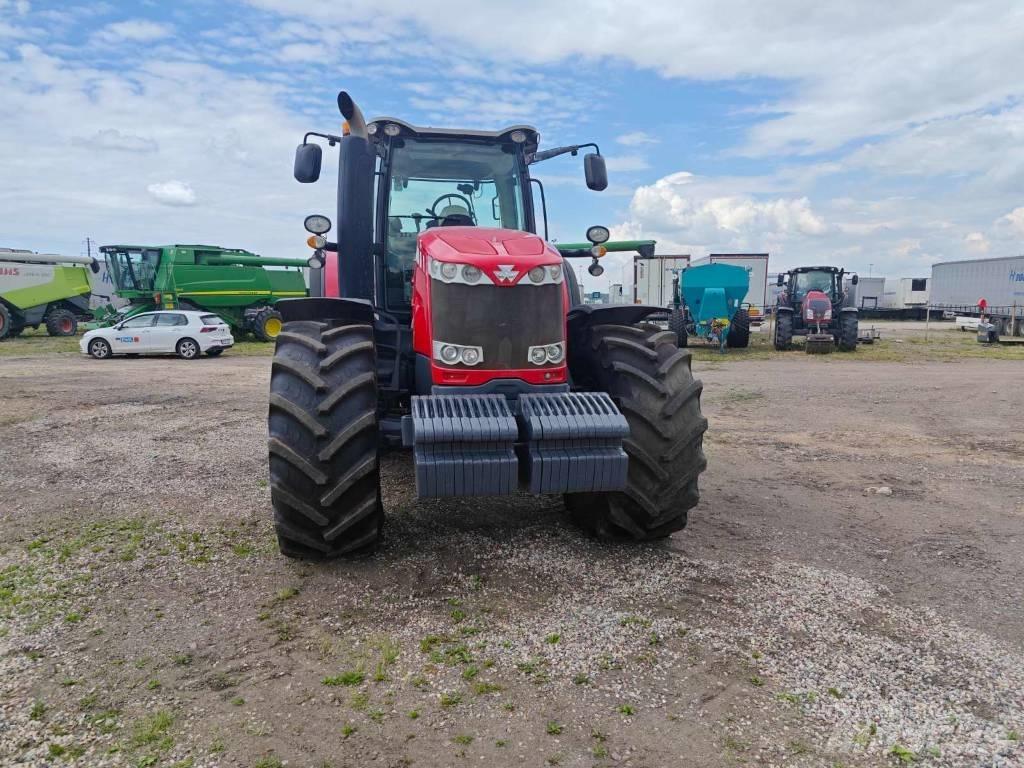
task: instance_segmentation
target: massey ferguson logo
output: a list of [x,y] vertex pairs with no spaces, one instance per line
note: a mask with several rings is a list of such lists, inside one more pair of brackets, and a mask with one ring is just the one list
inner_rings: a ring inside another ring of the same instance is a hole
[[498,269],[495,274],[499,281],[512,283],[519,274],[519,271],[515,270],[514,265],[498,265]]

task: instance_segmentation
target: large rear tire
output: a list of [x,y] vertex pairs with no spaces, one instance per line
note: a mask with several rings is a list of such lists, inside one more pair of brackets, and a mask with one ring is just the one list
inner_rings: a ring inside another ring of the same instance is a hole
[[840,334],[838,344],[840,351],[855,351],[858,343],[859,329],[858,317],[856,313],[848,312],[842,312],[840,319]]
[[0,302],[0,340],[1,340],[11,335],[12,324],[11,323],[11,314],[7,307]]
[[786,312],[780,311],[776,313],[774,348],[778,351],[783,351],[789,349],[792,343],[793,331],[793,317],[791,312]]
[[59,308],[49,311],[45,318],[45,324],[49,335],[53,337],[67,337],[76,335],[78,328],[78,321],[74,314],[68,310],[63,308]]
[[691,352],[678,349],[675,334],[652,325],[637,326],[603,325],[590,329],[581,343],[576,344],[570,359],[573,378],[582,388],[609,393],[629,422],[630,434],[623,444],[629,459],[627,486],[624,492],[565,494],[566,505],[576,524],[595,537],[611,541],[643,541],[662,538],[686,527],[688,510],[699,502],[698,477],[707,465],[701,444],[708,425],[699,408],[702,383],[691,375]]
[[286,323],[278,336],[272,366],[268,421],[270,484],[280,551],[287,556],[316,559],[362,554],[375,550],[384,520],[379,481],[376,362],[372,326],[367,324],[330,325],[326,323],[302,321]]
[[269,307],[263,307],[256,315],[253,321],[253,333],[260,341],[274,341],[283,329],[283,322],[282,315],[276,310]]
[[748,311],[742,308],[737,310],[732,319],[726,341],[727,347],[732,348],[747,348],[749,344],[750,330],[750,320]]
[[685,315],[681,307],[673,310],[669,318],[668,327],[676,336],[677,347],[684,348],[688,347],[688,338]]

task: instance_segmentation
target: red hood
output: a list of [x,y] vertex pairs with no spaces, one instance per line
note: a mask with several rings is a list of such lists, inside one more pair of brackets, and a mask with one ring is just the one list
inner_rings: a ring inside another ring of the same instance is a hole
[[534,266],[561,264],[562,258],[559,252],[537,235],[517,230],[466,226],[462,227],[434,227],[420,234],[418,241],[420,251],[423,255],[441,262],[452,262],[475,265],[489,275],[496,285],[510,286],[517,284]]
[[802,304],[802,309],[805,318],[810,310],[815,316],[824,317],[832,308],[831,300],[827,294],[821,291],[813,290],[807,293],[804,298]]

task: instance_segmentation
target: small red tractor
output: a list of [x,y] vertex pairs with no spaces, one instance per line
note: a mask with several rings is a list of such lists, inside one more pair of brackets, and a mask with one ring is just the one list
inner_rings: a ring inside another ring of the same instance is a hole
[[[807,336],[805,351],[809,354],[829,353],[837,346],[842,351],[855,351],[858,341],[858,315],[856,307],[846,306],[846,294],[843,287],[844,269],[826,266],[822,267],[801,267],[779,275],[777,285],[785,288],[778,296],[775,327],[774,346],[776,350],[788,350],[795,335]],[[857,286],[858,276],[852,275],[851,283]]]
[[296,152],[294,174],[301,183],[317,181],[323,148],[309,139],[317,135],[339,151],[336,242],[326,239],[332,222],[318,214],[305,219],[313,254],[311,297],[278,302],[284,322],[273,357],[268,416],[270,480],[275,523],[281,551],[288,556],[318,559],[370,552],[378,543],[384,519],[380,480],[382,452],[411,449],[419,497],[562,493],[572,518],[590,534],[606,540],[651,540],[681,529],[698,498],[698,477],[706,465],[701,443],[707,424],[700,407],[701,383],[692,376],[689,352],[676,348],[675,335],[646,320],[664,309],[635,305],[585,306],[567,257],[591,258],[592,275],[610,244],[606,227],[590,227],[587,245],[557,248],[538,235],[538,218],[547,230],[543,186],[529,171],[538,162],[593,146],[583,158],[587,187],[599,191],[608,186],[604,160],[595,144],[575,145],[539,151],[537,130],[518,125],[494,132],[423,128],[389,117],[367,122],[349,94],[340,92],[337,103],[345,122],[342,136],[308,133]]

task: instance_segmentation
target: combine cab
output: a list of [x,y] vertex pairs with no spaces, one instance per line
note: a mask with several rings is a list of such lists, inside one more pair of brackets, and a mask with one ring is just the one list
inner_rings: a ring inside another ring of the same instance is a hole
[[[844,270],[834,267],[802,267],[778,276],[778,287],[784,287],[778,298],[774,344],[776,350],[788,350],[795,335],[807,336],[806,349],[807,354],[830,353],[836,345],[842,351],[855,351],[858,341],[858,314],[856,308],[845,306],[846,295],[843,289]],[[850,282],[854,285],[858,285],[858,275],[853,275]]]
[[701,443],[707,425],[700,409],[701,384],[691,375],[689,354],[677,348],[672,334],[647,321],[660,307],[584,305],[568,257],[587,257],[593,275],[610,244],[606,227],[590,227],[586,244],[558,249],[539,235],[535,209],[546,217],[541,185],[529,172],[540,161],[594,147],[583,159],[589,189],[607,187],[604,161],[595,145],[576,145],[538,151],[538,132],[524,125],[493,132],[422,128],[392,118],[367,121],[345,91],[337,99],[345,124],[344,136],[309,133],[296,151],[295,179],[306,184],[319,178],[323,150],[309,138],[317,135],[340,150],[336,242],[327,241],[332,222],[318,214],[305,220],[316,262],[310,298],[277,303],[285,321],[273,358],[268,420],[270,475],[275,524],[283,554],[317,559],[365,552],[376,547],[385,517],[379,481],[382,451],[405,448],[412,454],[419,497],[502,495],[515,493],[562,494],[571,516],[589,533],[608,540],[655,540],[682,528],[698,498],[697,478],[706,465]]

